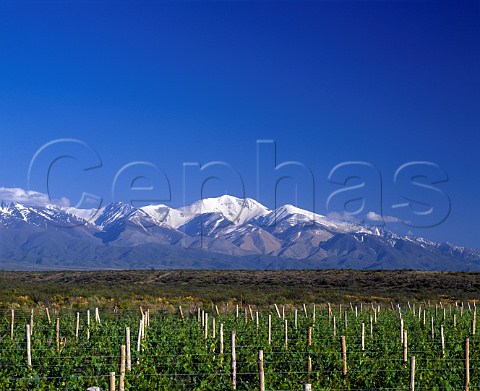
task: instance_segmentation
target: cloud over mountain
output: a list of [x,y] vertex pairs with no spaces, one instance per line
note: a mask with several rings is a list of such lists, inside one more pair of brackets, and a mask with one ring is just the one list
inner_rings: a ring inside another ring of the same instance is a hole
[[59,199],[55,200],[51,200],[48,195],[35,191],[20,189],[22,188],[10,188],[0,187],[0,200],[10,202],[17,202],[22,203],[28,205],[39,206],[43,206],[47,204],[52,204],[57,205],[62,207],[66,207],[70,206],[70,202],[67,198],[63,197]]
[[366,216],[367,220],[375,222],[382,222],[396,223],[401,222],[401,220],[397,218],[392,216],[380,215],[373,211],[369,211]]

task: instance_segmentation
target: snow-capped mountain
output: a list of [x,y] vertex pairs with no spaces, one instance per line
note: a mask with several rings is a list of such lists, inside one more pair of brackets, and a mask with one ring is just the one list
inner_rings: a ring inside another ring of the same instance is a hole
[[241,199],[227,195],[216,198],[207,198],[196,202],[190,205],[179,209],[182,212],[187,215],[196,216],[209,213],[218,213],[236,225],[240,225],[245,223],[254,218],[265,215],[271,212],[270,210],[261,204],[254,200],[249,198]]
[[104,243],[119,245],[137,245],[143,243],[154,243],[171,244],[177,242],[185,236],[182,233],[162,222],[157,220],[142,210],[121,202],[116,202],[106,206],[99,211],[98,216],[93,222],[102,230],[95,235],[102,239]]
[[172,208],[165,205],[154,205],[138,208],[119,202],[109,204],[98,210],[79,209],[49,205],[36,206],[15,202],[0,202],[0,264],[3,269],[76,268],[259,268],[263,269],[296,268],[414,269],[427,270],[480,270],[480,251],[410,236],[402,237],[388,230],[339,221],[289,205],[272,210],[252,199],[241,199],[226,195],[216,198],[208,198],[180,208]]
[[217,198],[207,198],[196,202],[190,205],[176,209],[163,205],[153,205],[142,207],[141,209],[157,220],[165,223],[175,228],[187,225],[193,219],[201,215],[214,214],[236,225],[240,225],[254,218],[265,215],[272,211],[251,198],[241,199],[231,196],[225,195]]
[[53,205],[37,206],[31,206],[12,201],[8,202],[1,201],[0,206],[0,224],[4,227],[9,228],[13,228],[32,225],[33,226],[46,228],[50,227],[55,228],[69,228],[87,225],[85,219],[74,214],[64,211],[60,208]]

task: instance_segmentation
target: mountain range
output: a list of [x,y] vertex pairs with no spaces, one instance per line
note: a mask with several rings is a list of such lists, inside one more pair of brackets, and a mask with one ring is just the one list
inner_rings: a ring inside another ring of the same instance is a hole
[[94,269],[316,269],[331,268],[368,269],[404,269],[458,271],[480,271],[480,251],[450,244],[436,242],[413,236],[400,236],[383,228],[363,226],[349,222],[338,221],[289,205],[271,210],[251,198],[241,199],[227,195],[216,198],[208,198],[177,209],[162,205],[153,205],[137,208],[125,203],[117,202],[105,206],[98,210],[78,209],[53,205],[29,205],[23,202],[5,201],[0,202],[0,268],[12,270]]

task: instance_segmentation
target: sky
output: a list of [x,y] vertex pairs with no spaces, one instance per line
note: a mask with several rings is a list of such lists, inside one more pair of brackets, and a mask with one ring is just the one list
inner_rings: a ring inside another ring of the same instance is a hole
[[411,233],[431,239],[480,248],[479,163],[480,135],[480,1],[291,1],[131,1],[0,1],[0,114],[1,154],[0,187],[24,189],[48,194],[50,198],[87,208],[117,200],[136,204],[163,203],[174,207],[226,193],[241,197],[252,197],[271,208],[287,203],[328,215],[382,225],[401,234]]

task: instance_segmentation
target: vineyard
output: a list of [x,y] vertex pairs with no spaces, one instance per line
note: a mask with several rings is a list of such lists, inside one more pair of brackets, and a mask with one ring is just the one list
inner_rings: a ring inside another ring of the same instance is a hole
[[46,308],[3,310],[1,326],[0,388],[7,390],[86,390],[91,387],[98,387],[102,390],[286,390],[323,390],[422,389],[435,390],[474,389],[480,387],[480,348],[476,330],[476,307],[474,303],[432,304],[424,302],[401,305],[353,303],[342,305],[319,304],[257,307],[246,305],[220,305],[180,307],[175,311],[160,308],[129,310],[93,308],[89,310],[50,310]]

